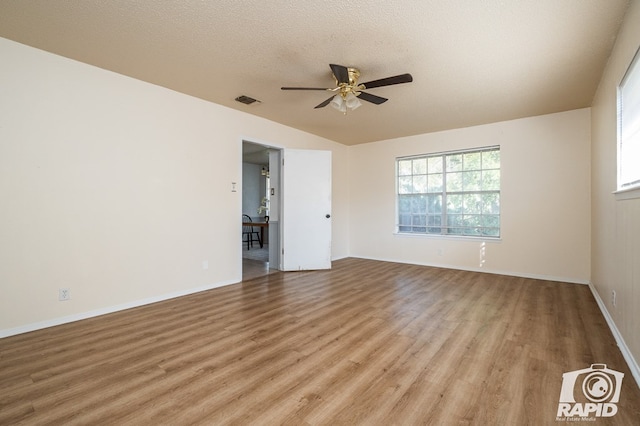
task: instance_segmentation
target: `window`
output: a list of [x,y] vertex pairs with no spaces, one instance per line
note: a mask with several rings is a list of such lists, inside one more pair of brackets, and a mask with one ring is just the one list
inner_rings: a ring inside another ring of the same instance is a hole
[[640,64],[639,53],[636,54],[618,89],[618,190],[622,190],[635,187],[640,187]]
[[399,233],[489,237],[500,237],[500,147],[488,147],[479,149],[397,158],[397,219],[396,228]]

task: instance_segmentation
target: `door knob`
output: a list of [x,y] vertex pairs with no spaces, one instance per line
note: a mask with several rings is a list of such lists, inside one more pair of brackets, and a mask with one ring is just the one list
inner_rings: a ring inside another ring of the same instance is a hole
[[330,214],[325,214],[327,215],[324,217],[329,218],[332,216]]

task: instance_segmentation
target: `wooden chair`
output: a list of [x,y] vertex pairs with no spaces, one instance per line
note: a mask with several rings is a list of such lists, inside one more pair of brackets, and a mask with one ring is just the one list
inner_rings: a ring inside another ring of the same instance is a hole
[[[243,225],[243,230],[242,234],[243,242],[246,241],[247,245],[247,251],[253,246],[253,242],[256,241],[262,246],[262,242],[260,238],[260,234],[255,227],[247,225]],[[243,223],[252,222],[251,217],[243,213]],[[253,238],[255,234],[255,239]]]

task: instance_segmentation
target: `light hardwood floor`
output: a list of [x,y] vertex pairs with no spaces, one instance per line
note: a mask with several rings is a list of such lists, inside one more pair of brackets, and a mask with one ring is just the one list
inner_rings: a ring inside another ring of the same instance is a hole
[[268,250],[268,246],[266,243],[261,249],[256,242],[254,247],[249,250],[242,250],[242,276],[244,281],[263,276],[268,274],[278,272],[276,269],[270,268]]
[[278,272],[278,270],[269,268],[269,262],[266,262],[249,259],[243,259],[242,264],[243,271],[242,272],[243,281],[247,281],[256,278],[265,276],[265,275]]
[[640,418],[640,393],[587,286],[356,259],[338,260],[330,271],[277,273],[185,297],[0,340],[0,424],[136,424],[215,424],[437,425],[460,424],[489,425],[554,425],[563,373],[602,363],[625,374],[617,414],[610,419],[598,418],[596,424],[637,425]]

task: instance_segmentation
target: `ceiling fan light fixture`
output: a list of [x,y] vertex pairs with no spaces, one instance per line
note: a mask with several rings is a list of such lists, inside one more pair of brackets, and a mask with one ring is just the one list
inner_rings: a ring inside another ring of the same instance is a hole
[[332,100],[329,105],[335,109],[338,110],[342,112],[346,112],[346,104],[344,100],[340,94],[336,95]]
[[350,92],[346,95],[345,99],[346,107],[350,110],[354,110],[361,106],[362,104],[361,102],[355,94],[351,92]]
[[355,94],[351,92],[345,94],[341,93],[334,96],[329,105],[335,109],[345,114],[346,114],[348,110],[354,110],[361,106],[362,104]]

